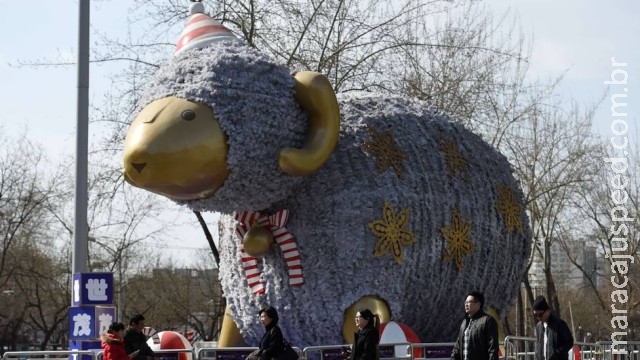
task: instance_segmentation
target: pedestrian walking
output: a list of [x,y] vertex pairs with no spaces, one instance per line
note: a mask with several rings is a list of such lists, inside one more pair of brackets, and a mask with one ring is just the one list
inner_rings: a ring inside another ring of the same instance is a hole
[[568,360],[568,351],[572,349],[574,340],[566,322],[553,314],[544,296],[539,296],[534,300],[533,307],[533,314],[539,321],[536,326],[536,337],[535,360]]
[[468,294],[465,300],[464,305],[466,316],[460,327],[460,331],[451,356],[451,360],[498,360],[498,351],[499,347],[498,332],[498,327],[495,319],[483,311],[485,300],[484,296],[481,292],[473,291]]

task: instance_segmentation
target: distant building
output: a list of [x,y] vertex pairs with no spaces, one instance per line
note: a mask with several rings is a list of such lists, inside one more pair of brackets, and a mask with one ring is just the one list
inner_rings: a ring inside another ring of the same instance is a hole
[[601,285],[601,278],[598,274],[598,270],[602,269],[602,265],[598,266],[599,265],[597,260],[596,251],[595,247],[587,247],[583,249],[582,258],[582,266],[584,271],[582,280],[584,286],[589,286],[593,283],[599,289]]
[[532,246],[532,252],[533,260],[530,269],[528,273],[528,279],[535,296],[541,294],[545,293],[546,285],[544,270],[544,260],[538,249],[543,249],[544,247],[542,240],[535,239],[535,243]]
[[[584,272],[577,268],[575,264],[570,259],[564,247],[559,242],[554,241],[551,246],[550,250],[551,254],[551,271],[556,287],[575,288],[590,287],[592,282],[599,289],[602,285],[602,272],[605,267],[604,256],[598,256],[596,248],[587,241],[578,241],[573,244],[567,245],[570,254],[574,259],[575,263],[583,268]],[[533,261],[528,275],[530,283],[535,295],[546,292],[546,280],[544,272],[544,262],[543,258],[538,250],[534,249]],[[544,249],[543,244],[539,241],[539,248]]]

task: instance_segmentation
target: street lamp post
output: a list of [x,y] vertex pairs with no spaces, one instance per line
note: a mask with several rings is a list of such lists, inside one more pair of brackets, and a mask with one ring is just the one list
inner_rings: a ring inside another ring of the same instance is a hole
[[123,289],[122,284],[123,277],[122,270],[122,260],[121,255],[122,249],[115,250],[109,246],[98,241],[94,237],[90,237],[87,239],[91,242],[95,243],[104,249],[112,255],[117,266],[118,282],[118,294],[116,312],[116,317],[118,320],[118,322],[123,322],[123,318],[122,309],[123,305],[122,301],[123,297],[122,290]]
[[2,322],[3,331],[5,332],[6,341],[11,341],[3,345],[8,345],[15,346],[17,341],[16,332],[17,332],[15,324],[15,306],[13,304],[15,300],[14,298],[15,292],[13,289],[6,289],[1,291],[1,296],[4,298],[1,302],[3,307],[9,310]]

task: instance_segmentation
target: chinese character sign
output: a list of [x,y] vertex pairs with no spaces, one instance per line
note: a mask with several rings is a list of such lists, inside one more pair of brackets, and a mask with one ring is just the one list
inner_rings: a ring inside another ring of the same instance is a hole
[[84,340],[97,339],[103,333],[107,331],[110,324],[116,321],[115,314],[115,307],[107,307],[99,306],[95,307],[91,306],[86,306],[84,307],[70,307],[69,312],[69,339],[76,340]]
[[86,339],[93,339],[98,336],[95,332],[95,307],[69,307],[69,339],[75,339],[79,340]]
[[81,273],[79,274],[74,274],[73,285],[73,306],[96,305],[111,305],[113,302],[113,273]]
[[98,337],[101,334],[107,332],[108,328],[109,328],[110,324],[116,321],[116,317],[115,315],[116,311],[115,307],[95,307],[95,332]]
[[[94,350],[97,354],[101,349],[99,336],[107,331],[111,323],[116,322],[116,309],[113,305],[113,273],[78,273],[73,275],[72,292],[72,305],[69,309],[69,326],[68,337],[70,341],[70,349],[87,350]],[[91,360],[93,356],[85,355],[79,356],[73,355],[70,360]]]

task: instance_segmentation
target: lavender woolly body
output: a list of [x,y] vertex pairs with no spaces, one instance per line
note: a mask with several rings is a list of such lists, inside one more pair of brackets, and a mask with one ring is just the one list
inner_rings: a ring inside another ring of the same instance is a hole
[[[174,96],[208,104],[228,137],[229,153],[227,159],[230,175],[213,197],[182,203],[194,209],[221,212],[220,237],[220,278],[232,315],[248,345],[257,345],[264,330],[257,317],[257,310],[270,304],[278,309],[284,336],[298,347],[344,343],[341,332],[345,310],[364,295],[379,296],[388,302],[393,319],[409,325],[423,341],[453,341],[463,310],[462,302],[467,292],[478,289],[485,292],[487,303],[504,316],[514,298],[530,252],[530,233],[525,212],[518,214],[519,229],[510,229],[496,207],[499,186],[510,187],[518,204],[522,204],[522,196],[507,159],[480,138],[424,103],[403,98],[364,93],[338,94],[342,124],[337,148],[324,166],[308,177],[286,175],[278,168],[277,155],[281,148],[303,146],[307,128],[307,115],[294,100],[294,82],[288,70],[250,47],[232,42],[224,42],[215,47],[186,51],[161,68],[150,82],[141,105],[165,96]],[[241,262],[234,212],[247,210],[271,212],[284,209],[292,212],[286,228],[296,237],[302,260],[304,283],[302,287],[289,287],[286,265],[278,248],[258,261],[266,293],[257,295],[250,291]],[[402,260],[400,264],[390,254],[374,257],[375,244],[380,240],[367,225],[382,218],[385,201],[391,205],[395,214],[407,208],[409,212],[405,228],[415,235],[415,243],[401,246]],[[447,245],[441,229],[451,225],[455,208],[463,220],[470,224],[469,237],[474,250],[464,256],[460,271],[453,261],[444,261]],[[379,158],[365,151],[362,145],[371,138],[368,128],[382,133],[390,129],[395,143],[407,156],[400,160],[400,171],[391,167],[381,172],[377,165]],[[443,139],[453,142],[467,164],[464,172],[451,171],[451,164],[443,152]]]
[[[510,167],[505,158],[480,139],[423,104],[402,99],[368,95],[362,98],[343,96],[339,98],[343,116],[339,145],[329,162],[315,174],[308,178],[287,198],[274,203],[270,210],[290,209],[292,215],[286,227],[297,239],[301,253],[305,284],[302,288],[289,288],[285,262],[278,250],[260,261],[266,292],[260,295],[253,295],[246,284],[239,259],[239,240],[234,234],[236,224],[231,215],[222,216],[221,275],[224,290],[237,323],[249,344],[257,344],[263,331],[255,316],[256,311],[267,304],[275,306],[280,312],[281,323],[285,336],[298,346],[344,343],[341,332],[345,309],[363,296],[376,295],[388,301],[394,319],[410,326],[423,341],[453,341],[456,333],[463,310],[461,301],[471,289],[482,289],[498,314],[505,314],[515,295],[530,249],[528,228],[522,233],[505,231],[504,223],[495,209],[496,183],[515,186]],[[406,207],[410,210],[408,229],[415,234],[417,242],[404,247],[402,265],[398,264],[389,254],[376,258],[373,254],[377,239],[368,227],[369,223],[381,217],[384,201],[391,203],[397,213]],[[402,179],[391,169],[378,174],[375,160],[362,150],[361,145],[368,137],[365,125],[392,130],[396,141],[409,155],[403,165],[404,173]],[[464,258],[464,268],[459,272],[453,262],[443,261],[446,245],[440,229],[450,224],[453,207],[458,208],[462,217],[471,222],[471,240],[476,250]],[[447,163],[439,150],[439,133],[460,143],[461,152],[470,160],[468,181],[459,176],[450,177]],[[528,221],[523,213],[521,220],[525,225]]]

